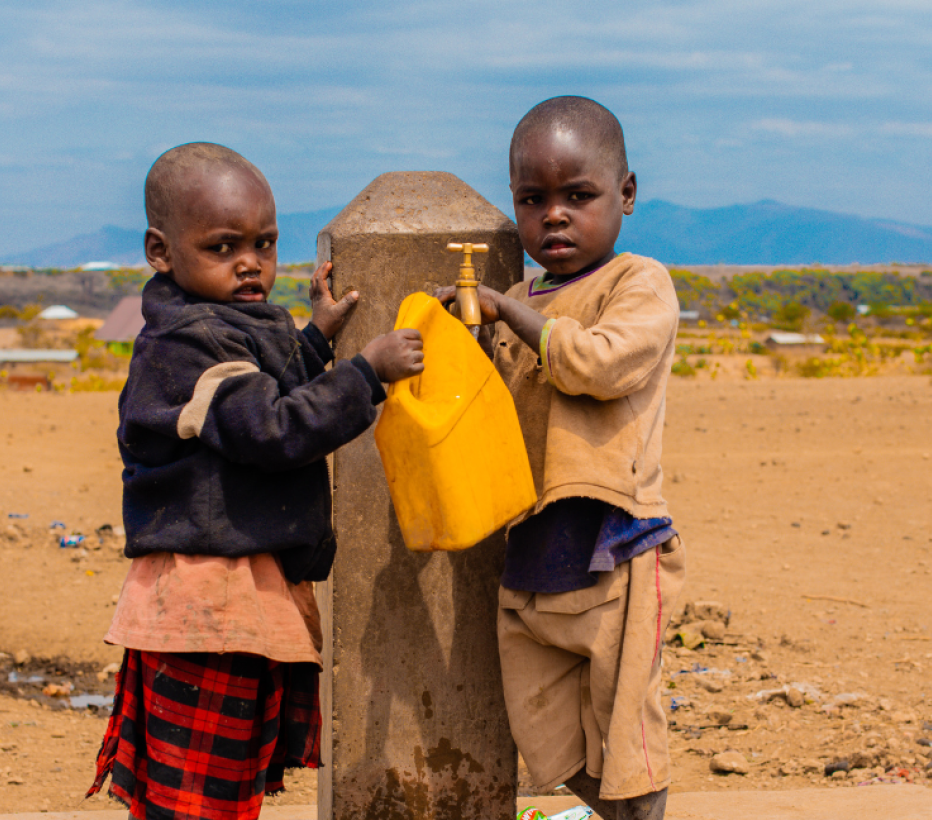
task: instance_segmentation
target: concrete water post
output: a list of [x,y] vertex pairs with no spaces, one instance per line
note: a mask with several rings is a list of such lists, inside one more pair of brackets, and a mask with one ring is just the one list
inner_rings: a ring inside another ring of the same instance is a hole
[[[321,703],[324,720],[318,806],[320,820],[511,820],[515,815],[517,761],[504,707],[495,632],[498,580],[502,567],[504,544],[501,532],[465,552],[414,554],[404,547],[371,430],[334,456],[334,524],[339,547],[330,581],[318,587],[325,645]],[[401,301],[409,293],[455,282],[460,261],[446,250],[447,242],[489,243],[490,252],[476,262],[482,281],[502,291],[523,276],[523,254],[513,222],[451,173],[384,173],[363,190],[318,236],[318,261],[332,260],[335,297],[358,288],[361,301],[335,342],[337,359],[352,358],[376,335],[391,330]]]

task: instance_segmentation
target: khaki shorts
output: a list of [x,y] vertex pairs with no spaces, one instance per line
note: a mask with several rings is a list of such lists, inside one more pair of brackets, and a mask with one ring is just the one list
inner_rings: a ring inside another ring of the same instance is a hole
[[685,549],[676,537],[601,575],[596,586],[566,593],[552,594],[521,592],[500,588],[498,634],[505,697],[512,733],[537,787],[550,790],[584,767],[589,775],[601,779],[601,798],[609,800],[627,799],[665,788],[671,780],[665,717],[661,702],[661,641],[685,577]]

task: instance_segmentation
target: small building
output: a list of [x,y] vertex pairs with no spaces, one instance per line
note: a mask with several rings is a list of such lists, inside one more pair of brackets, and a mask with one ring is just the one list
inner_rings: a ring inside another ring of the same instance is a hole
[[142,296],[127,296],[120,301],[94,335],[99,340],[106,342],[108,349],[119,355],[129,355],[132,351],[134,341],[145,324],[142,312]]
[[684,322],[689,321],[693,322],[698,321],[699,317],[699,310],[680,310],[679,315],[680,321]]
[[79,266],[79,270],[86,272],[117,270],[120,266],[114,263],[107,261],[91,261]]
[[23,349],[5,348],[0,350],[0,364],[7,364],[28,363],[32,364],[51,363],[70,363],[78,359],[78,352],[73,349]]
[[64,305],[52,305],[42,310],[38,315],[38,319],[49,320],[66,320],[79,318],[79,314],[72,309]]
[[74,363],[79,357],[77,350],[72,349],[2,348],[0,352],[0,385],[9,390],[30,391],[51,390],[56,371],[61,373],[61,368],[48,368],[47,365],[64,365]]
[[766,346],[772,350],[781,349],[790,349],[804,351],[818,348],[825,344],[825,339],[818,334],[805,334],[793,332],[777,331],[772,331],[768,336],[765,342]]

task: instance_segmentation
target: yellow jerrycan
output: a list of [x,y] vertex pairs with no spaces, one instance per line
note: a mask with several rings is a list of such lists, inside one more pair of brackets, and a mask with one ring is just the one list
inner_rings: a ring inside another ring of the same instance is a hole
[[458,550],[471,547],[535,504],[537,498],[521,430],[511,395],[493,365],[464,324],[447,312],[438,300],[420,292],[406,297],[400,308],[395,327],[419,329],[424,342],[425,368],[420,375],[392,383],[375,434],[397,518],[407,547],[413,551]]

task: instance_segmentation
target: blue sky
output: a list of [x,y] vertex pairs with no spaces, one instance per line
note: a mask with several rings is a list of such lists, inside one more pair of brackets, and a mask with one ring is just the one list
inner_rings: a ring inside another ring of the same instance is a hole
[[450,170],[509,213],[507,147],[514,124],[535,102],[562,93],[589,95],[611,108],[622,120],[642,199],[664,199],[695,208],[763,200],[932,225],[932,19],[927,0],[875,2],[828,0],[577,2],[506,0],[419,3],[203,0],[191,3],[114,0],[10,0],[0,10],[0,254],[8,254],[110,225],[143,226],[142,182],[158,153],[183,141],[210,140],[234,147],[263,169],[273,186],[280,212],[308,211],[345,203],[378,174],[390,170]]

